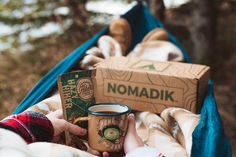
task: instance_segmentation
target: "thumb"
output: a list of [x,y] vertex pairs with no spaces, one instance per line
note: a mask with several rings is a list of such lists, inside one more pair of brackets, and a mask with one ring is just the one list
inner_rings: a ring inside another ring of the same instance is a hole
[[75,135],[82,136],[80,135],[85,135],[87,132],[87,130],[78,126],[73,124],[66,121],[64,121],[65,131],[67,131]]
[[133,113],[132,113],[128,115],[128,118],[129,122],[127,134],[129,133],[134,134],[135,133],[136,134],[135,120],[135,117]]
[[127,132],[124,143],[124,150],[126,154],[131,151],[135,149],[144,145],[142,141],[138,135],[136,131],[135,124],[135,119],[134,114],[131,114],[128,116],[129,124]]

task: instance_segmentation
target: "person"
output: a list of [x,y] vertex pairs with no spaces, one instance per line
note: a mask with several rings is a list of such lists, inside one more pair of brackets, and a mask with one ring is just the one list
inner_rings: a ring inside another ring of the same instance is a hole
[[[21,156],[20,153],[22,153],[20,145],[24,145],[20,140],[24,139],[27,144],[31,144],[37,142],[50,142],[56,137],[62,133],[62,132],[67,131],[75,135],[80,136],[87,134],[87,130],[76,125],[70,123],[63,119],[62,110],[57,110],[45,116],[41,113],[29,111],[21,113],[17,115],[12,115],[7,117],[0,122],[0,157],[5,157],[3,156],[12,157],[10,153],[17,154],[17,157]],[[145,146],[143,142],[136,132],[135,123],[135,119],[134,114],[130,113],[128,117],[129,123],[128,130],[125,138],[124,145],[124,150],[126,157],[141,156],[151,157],[154,156],[163,157],[165,156],[156,149]],[[89,152],[97,156],[109,157],[109,153],[104,151],[101,155],[97,150],[93,150]],[[33,151],[28,152],[24,151],[22,152],[30,155],[30,152],[33,157],[36,153]],[[74,151],[76,150],[68,147],[69,146],[64,146],[65,149]],[[36,151],[40,154],[35,155],[41,156],[43,151]],[[58,151],[62,151],[59,148]],[[83,153],[81,150],[79,153]],[[76,155],[72,157],[77,157]],[[55,154],[52,156],[56,156]]]

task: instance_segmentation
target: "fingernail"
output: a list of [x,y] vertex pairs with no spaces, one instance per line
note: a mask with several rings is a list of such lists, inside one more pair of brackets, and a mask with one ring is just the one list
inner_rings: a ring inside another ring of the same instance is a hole
[[87,130],[85,129],[80,130],[82,131],[82,134],[86,134],[87,132]]
[[135,118],[134,114],[132,112],[129,116],[130,119],[134,120]]

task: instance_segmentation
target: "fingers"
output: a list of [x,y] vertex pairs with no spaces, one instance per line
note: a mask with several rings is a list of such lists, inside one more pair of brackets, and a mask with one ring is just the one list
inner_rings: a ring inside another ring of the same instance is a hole
[[63,113],[62,109],[59,109],[53,112],[55,117],[61,119],[63,118]]
[[129,123],[128,132],[134,135],[136,140],[138,144],[139,145],[143,145],[143,141],[141,139],[138,135],[136,129],[135,117],[133,113],[129,114],[128,117]]
[[107,152],[103,152],[103,157],[109,157],[109,153]]
[[[129,122],[133,123],[134,121],[135,123],[135,117],[133,113],[130,113],[128,116]],[[135,124],[134,123],[134,125],[135,125]]]
[[94,155],[99,156],[100,156],[100,153],[97,151],[90,148],[86,151]]
[[131,133],[136,132],[135,123],[135,117],[133,113],[132,113],[128,115],[129,124],[128,128],[128,132],[133,132]]
[[67,131],[75,135],[81,136],[86,134],[87,132],[87,130],[76,125],[70,123],[64,120],[65,122],[64,121],[65,125],[65,131]]
[[[89,146],[87,152],[88,152],[94,155],[99,156],[101,155],[99,151],[91,149]],[[102,155],[102,157],[109,157],[109,153],[107,152],[103,152]]]
[[63,119],[63,114],[62,109],[59,109],[46,115],[49,119],[54,119],[55,118],[59,119]]

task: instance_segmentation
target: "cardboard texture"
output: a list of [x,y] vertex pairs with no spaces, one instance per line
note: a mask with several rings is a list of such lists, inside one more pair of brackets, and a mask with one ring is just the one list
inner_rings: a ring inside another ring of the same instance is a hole
[[73,122],[73,118],[84,116],[86,116],[85,109],[95,103],[108,102],[126,104],[130,106],[133,110],[142,111],[150,111],[155,113],[159,113],[166,108],[171,107],[179,107],[184,108],[194,113],[198,112],[203,101],[207,88],[207,84],[209,77],[209,67],[204,65],[191,64],[175,62],[164,62],[145,60],[136,58],[116,57],[112,57],[97,65],[95,70],[83,71],[78,71],[64,74],[58,78],[58,85],[63,105],[64,115],[68,121]]
[[[112,57],[96,65],[96,70],[80,71],[72,72],[61,75],[58,79],[58,85],[61,98],[63,111],[65,119],[70,122],[73,123],[76,118],[87,116],[86,109],[96,103],[107,102],[125,104],[129,105],[133,110],[142,111],[150,111],[156,113],[161,113],[165,108],[172,107],[177,107],[184,108],[194,113],[198,113],[207,90],[207,84],[209,77],[209,66],[190,64],[175,62],[162,62],[138,59],[139,58]],[[73,136],[66,132],[66,143],[69,144],[73,137]],[[86,128],[88,124],[84,123],[77,124]]]
[[95,91],[94,89],[94,94],[96,102],[108,102],[126,104],[130,106],[133,110],[144,111],[150,111],[156,113],[161,113],[165,108],[172,107],[181,107],[196,113],[198,112],[202,103],[207,90],[207,84],[209,77],[209,67],[204,65],[191,64],[175,62],[163,62],[144,60],[137,58],[113,57],[97,65],[96,70],[96,74],[92,75],[95,77],[93,80]]

